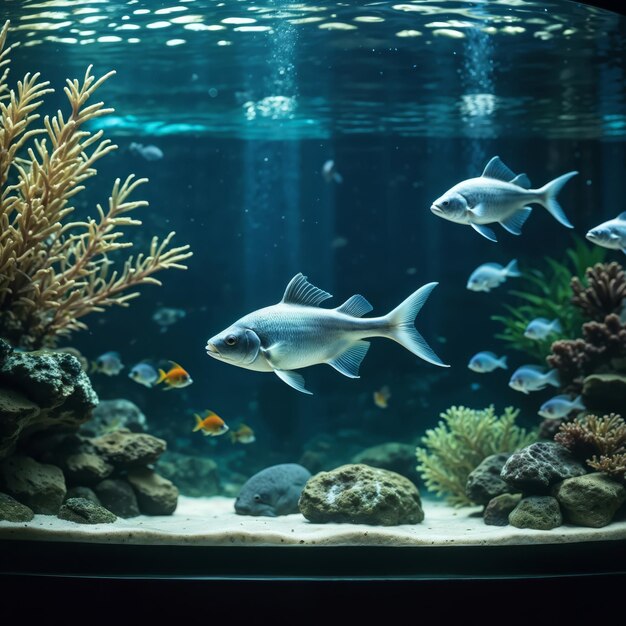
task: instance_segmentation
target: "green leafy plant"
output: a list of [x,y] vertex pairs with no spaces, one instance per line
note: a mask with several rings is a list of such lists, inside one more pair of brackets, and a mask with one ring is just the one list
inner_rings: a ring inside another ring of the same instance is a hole
[[[525,353],[535,360],[543,361],[550,352],[551,345],[557,339],[578,337],[584,320],[579,308],[572,304],[572,289],[570,284],[573,277],[584,278],[586,269],[603,261],[606,256],[606,250],[597,246],[589,246],[579,236],[574,236],[574,246],[566,251],[565,259],[561,261],[546,256],[544,269],[532,269],[524,272],[518,284],[522,285],[522,289],[510,290],[509,294],[520,300],[518,305],[503,304],[509,315],[496,315],[490,318],[503,324],[503,330],[494,336],[506,343],[509,348]],[[558,319],[563,330],[557,334],[552,334],[543,340],[533,340],[524,336],[524,332],[529,322],[538,317],[542,317],[549,320]]]
[[454,506],[461,506],[473,504],[464,491],[469,474],[488,456],[499,453],[510,453],[529,445],[537,440],[537,434],[534,430],[529,432],[514,424],[520,412],[512,407],[506,407],[503,414],[497,417],[493,404],[481,411],[460,406],[453,406],[439,416],[443,419],[434,429],[427,430],[422,440],[423,446],[416,449],[418,463],[417,467],[428,490],[445,498],[446,502]]

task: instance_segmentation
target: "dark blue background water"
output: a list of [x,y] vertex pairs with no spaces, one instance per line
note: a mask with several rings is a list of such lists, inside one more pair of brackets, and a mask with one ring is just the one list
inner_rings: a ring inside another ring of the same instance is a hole
[[[212,408],[232,426],[243,420],[255,429],[258,441],[241,449],[252,466],[297,459],[312,436],[350,430],[362,446],[394,440],[414,443],[449,405],[521,407],[524,425],[537,425],[536,408],[551,394],[550,390],[526,397],[506,386],[511,370],[481,376],[466,369],[469,358],[478,350],[505,350],[492,336],[501,329],[490,317],[501,313],[514,279],[489,294],[467,291],[467,276],[481,263],[518,260],[522,269],[541,266],[543,256],[562,257],[572,235],[538,205],[518,238],[496,227],[499,243],[489,242],[469,228],[441,220],[428,211],[431,202],[459,180],[479,175],[490,157],[498,154],[514,172],[526,172],[536,187],[571,169],[580,172],[558,196],[578,235],[623,211],[626,119],[624,80],[624,23],[615,16],[565,2],[506,4],[439,2],[431,13],[384,4],[364,8],[324,6],[295,14],[284,2],[266,2],[265,13],[247,13],[243,4],[203,2],[185,8],[210,25],[232,15],[254,15],[257,24],[271,24],[273,32],[185,31],[180,24],[160,30],[147,27],[159,9],[185,3],[81,4],[65,15],[37,19],[36,3],[6,3],[7,11],[19,28],[13,36],[34,44],[15,51],[12,79],[39,68],[58,90],[46,102],[46,114],[64,106],[61,87],[66,76],[80,77],[89,62],[98,76],[112,67],[118,72],[97,94],[117,111],[100,124],[120,150],[98,163],[98,174],[77,199],[77,215],[93,214],[95,202],[105,203],[114,179],[133,173],[151,179],[135,195],[151,205],[136,212],[145,225],[128,234],[138,250],[146,249],[152,236],[176,230],[175,244],[189,243],[194,253],[187,272],[163,272],[163,288],[148,286],[131,306],[86,318],[90,331],[76,334],[71,342],[92,360],[107,350],[119,350],[126,368],[119,377],[92,377],[101,399],[123,397],[135,401],[146,413],[151,431],[167,438],[169,448],[226,457],[233,449],[226,437],[209,439],[192,432],[194,412]],[[425,282],[440,282],[418,317],[416,327],[450,368],[438,368],[419,360],[393,342],[375,339],[355,381],[324,365],[303,371],[313,396],[300,395],[272,375],[239,369],[210,359],[205,353],[206,340],[249,311],[279,301],[288,281],[299,271],[334,296],[333,307],[358,292],[374,305],[374,314],[384,314]],[[144,389],[125,376],[133,364],[145,358],[177,360],[192,374],[194,385],[181,390]],[[185,309],[186,318],[162,333],[151,317],[162,305]],[[165,157],[149,163],[127,149],[132,141],[158,145]],[[263,115],[258,105],[268,96],[281,96],[294,111]],[[353,30],[325,30],[295,21],[320,15],[329,23],[359,25]],[[320,172],[324,162],[332,157],[343,177],[343,184],[326,183]],[[386,411],[373,405],[372,393],[387,384],[392,395]],[[529,362],[522,354],[509,354],[510,368]],[[187,37],[181,47],[165,47],[166,38]],[[436,34],[436,28],[462,32],[462,39]],[[88,7],[103,19],[83,25],[93,13],[75,13]],[[420,37],[397,37],[404,29],[420,29]],[[138,31],[118,30],[130,22],[142,24]],[[381,22],[358,22],[361,15],[380,17]],[[84,47],[54,38],[85,40]],[[64,26],[33,28],[41,21]],[[133,17],[139,6],[152,13]],[[96,41],[113,34],[120,42]],[[506,28],[525,28],[515,35]]]

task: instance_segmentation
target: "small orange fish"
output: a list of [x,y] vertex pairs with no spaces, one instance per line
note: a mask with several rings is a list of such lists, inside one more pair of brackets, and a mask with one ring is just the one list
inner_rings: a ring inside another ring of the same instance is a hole
[[172,366],[166,373],[163,369],[159,369],[159,376],[154,384],[155,386],[163,382],[165,383],[164,390],[169,390],[175,388],[182,388],[192,384],[193,380],[187,371],[180,365],[170,360]]
[[249,444],[255,441],[255,435],[253,430],[248,426],[242,423],[235,431],[231,431],[230,438],[233,443]]
[[377,407],[385,409],[388,405],[388,401],[391,396],[389,387],[385,385],[378,390],[374,392],[373,396],[374,402]]
[[196,420],[196,424],[192,432],[201,431],[206,436],[218,436],[223,434],[229,430],[229,427],[225,424],[224,420],[212,411],[206,410],[206,415],[202,417],[196,413],[194,416]]

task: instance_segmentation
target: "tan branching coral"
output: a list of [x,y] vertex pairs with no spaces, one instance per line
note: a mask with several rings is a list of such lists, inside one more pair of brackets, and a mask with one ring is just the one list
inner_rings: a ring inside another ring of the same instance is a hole
[[584,285],[578,277],[573,277],[570,284],[573,292],[572,303],[579,307],[585,316],[589,319],[601,322],[607,315],[620,312],[623,303],[626,298],[626,273],[621,265],[615,261],[611,263],[599,263],[586,269],[585,276],[587,285]]
[[148,253],[126,258],[121,270],[113,269],[112,253],[133,245],[123,240],[120,227],[141,225],[140,221],[128,215],[137,208],[148,204],[144,201],[131,200],[130,196],[145,179],[136,179],[131,175],[124,181],[116,180],[106,210],[97,204],[98,217],[80,221],[68,221],[74,210],[73,198],[85,188],[85,182],[96,174],[95,163],[116,148],[100,131],[93,133],[86,129],[87,122],[112,112],[101,102],[87,104],[93,94],[114,72],[95,78],[88,67],[82,82],[68,80],[64,90],[71,109],[66,116],[59,110],[54,117],[44,116],[42,128],[32,128],[45,95],[51,92],[48,81],[40,81],[39,74],[27,74],[14,91],[7,84],[11,47],[4,49],[9,25],[7,21],[0,33],[0,149],[0,334],[16,345],[31,348],[54,344],[56,340],[86,326],[82,318],[91,312],[100,312],[112,305],[127,306],[129,300],[139,295],[133,289],[144,284],[160,284],[153,274],[169,268],[187,269],[182,262],[192,254],[186,245],[170,249],[173,231],[161,241],[154,237]]
[[577,419],[573,422],[562,424],[559,431],[554,437],[555,441],[566,447],[579,459],[586,462],[589,466],[600,471],[606,471],[600,467],[615,469],[615,473],[619,473],[619,468],[623,467],[626,453],[626,423],[620,415],[612,413],[601,417],[587,415]]
[[626,452],[622,453],[609,456],[605,455],[598,457],[594,457],[586,462],[588,465],[597,471],[602,472],[622,482],[626,482]]

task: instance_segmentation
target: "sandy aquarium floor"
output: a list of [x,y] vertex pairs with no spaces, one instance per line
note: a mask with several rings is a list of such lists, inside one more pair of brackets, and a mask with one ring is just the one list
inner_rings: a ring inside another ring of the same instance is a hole
[[178,508],[173,516],[142,516],[109,524],[84,525],[62,520],[54,516],[38,515],[29,523],[15,523],[0,521],[0,539],[90,542],[96,543],[224,546],[229,545],[249,546],[308,545],[356,546],[360,545],[395,546],[492,545],[546,544],[626,539],[626,521],[617,522],[600,529],[585,528],[565,525],[550,531],[543,531],[484,525],[478,508],[453,509],[441,503],[424,501],[425,520],[421,524],[386,527],[349,524],[312,524],[299,514],[295,514],[276,518],[241,516],[234,514],[233,499],[224,497],[202,498],[180,497]]

